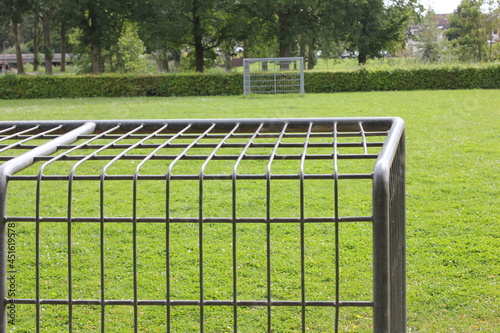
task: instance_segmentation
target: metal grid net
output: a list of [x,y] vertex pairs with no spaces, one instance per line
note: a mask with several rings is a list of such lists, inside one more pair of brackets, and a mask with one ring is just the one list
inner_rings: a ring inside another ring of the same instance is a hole
[[[4,307],[15,304],[15,319],[7,329],[45,331],[56,323],[66,331],[259,331],[336,331],[373,328],[374,312],[373,287],[377,268],[373,267],[372,195],[373,167],[393,126],[391,120],[350,120],[186,121],[24,125],[6,125],[0,129],[0,169],[5,179],[2,189],[4,234],[16,240],[3,239],[3,253],[8,253],[14,243],[15,261],[3,256]],[[393,237],[394,262],[401,266],[401,243]],[[14,294],[9,294],[9,276],[15,277]],[[401,267],[394,273],[401,276]]]
[[302,57],[295,57],[293,58],[252,58],[244,59],[244,94],[270,94],[299,93],[304,96],[304,66]]

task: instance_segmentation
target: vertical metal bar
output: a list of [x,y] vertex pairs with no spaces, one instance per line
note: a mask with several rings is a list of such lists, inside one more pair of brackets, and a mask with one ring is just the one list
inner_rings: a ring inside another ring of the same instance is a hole
[[104,229],[104,174],[101,174],[100,181],[99,194],[100,200],[99,205],[100,217],[99,230],[99,234],[100,242],[99,240],[100,248],[100,283],[101,287],[100,294],[100,315],[101,333],[105,333],[105,293],[106,289],[105,282],[105,257],[104,253],[105,249]]
[[[166,298],[167,302],[166,317],[166,322],[167,332],[170,332],[170,267],[170,260],[169,262],[170,254],[170,234],[169,227],[170,229],[169,217],[170,205],[169,201],[170,185],[170,179],[168,177],[166,187],[166,249],[166,276],[167,280],[166,285]],[[137,180],[138,180],[140,170],[144,164],[152,158],[162,149],[163,149],[173,141],[182,135],[186,131],[192,126],[190,124],[183,129],[174,135],[168,140],[164,142],[156,148],[139,163],[134,173],[134,205],[136,205]],[[152,137],[156,135],[168,127],[168,123],[154,133],[146,138],[147,139]],[[134,222],[138,218],[134,215]],[[137,210],[134,208],[134,212]]]
[[237,303],[238,299],[237,276],[237,205],[236,188],[237,182],[236,182],[238,173],[237,172],[240,163],[244,157],[248,149],[253,143],[255,139],[259,134],[264,125],[265,124],[261,123],[241,152],[233,167],[232,178],[232,242],[233,246],[232,250],[233,262],[233,319],[233,329],[234,333],[238,333],[238,316]]
[[339,196],[338,183],[339,178],[338,171],[338,124],[336,121],[334,124],[334,155],[333,153],[334,161],[334,207],[335,233],[335,300],[336,304],[335,309],[335,332],[337,333],[339,330],[340,300],[340,260],[339,256],[340,252],[339,245],[339,201],[338,194]]
[[[166,299],[167,303],[166,312],[166,327],[167,333],[171,333],[171,294],[170,253],[171,253],[170,248],[170,196],[172,168],[173,167],[172,163],[171,163],[165,176],[166,178],[166,204],[166,224],[165,229],[166,251]],[[190,123],[189,125],[175,135],[156,150],[151,153],[151,157],[155,155],[158,150],[163,148],[182,135],[186,131],[191,127]]]
[[[136,172],[134,173],[133,184],[133,198],[132,209],[133,211],[132,228],[133,270],[133,296],[134,318],[134,332],[138,333],[138,290],[137,247],[137,190],[138,170],[136,167]],[[113,164],[124,156],[129,152],[138,147],[146,141],[161,133],[168,125],[165,125],[132,145],[113,158],[103,169],[102,174],[106,174],[108,168]],[[145,126],[140,124],[136,129],[119,139],[122,139],[143,128]]]
[[364,153],[364,154],[368,154],[367,142],[364,128],[363,127],[363,122],[361,121],[358,122],[360,129],[361,136],[362,138],[362,142]]
[[132,231],[133,245],[132,243],[133,251],[133,295],[134,317],[134,332],[138,333],[138,282],[137,259],[137,198],[137,188],[138,174],[136,171],[133,178],[133,185],[132,222]]
[[274,94],[277,94],[277,69],[276,62],[273,62],[274,66],[274,71],[273,82],[274,90]]
[[[105,333],[105,295],[105,259],[104,252],[105,248],[104,229],[104,199],[105,181],[107,169],[125,153],[122,153],[111,160],[103,169],[100,176],[100,249],[101,289],[101,331]],[[128,137],[143,128],[145,126],[141,125],[137,127],[94,152],[93,157],[99,152],[104,150],[112,146],[117,142]],[[137,302],[135,297],[134,302],[134,323],[137,323]],[[136,286],[134,286],[134,295],[136,298]]]
[[302,332],[304,333],[306,330],[306,298],[305,275],[305,219],[305,204],[304,195],[305,197],[304,189],[305,167],[304,168],[307,150],[312,129],[313,123],[311,122],[308,129],[304,143],[304,146],[301,158],[300,171],[300,246],[301,268],[301,312]]
[[[40,207],[41,189],[41,185],[44,167],[49,163],[45,163],[41,168],[38,174],[37,179],[36,191],[35,208],[35,273],[35,328],[37,333],[41,332],[40,331],[40,322],[41,318],[40,299]],[[60,125],[55,128],[43,133],[51,132],[61,128],[63,126]],[[68,314],[70,324],[72,317],[72,311],[70,310]],[[69,283],[70,287],[73,284]]]
[[244,67],[244,94],[245,96],[251,93],[252,91],[251,87],[250,72],[250,63],[248,59],[243,59]]
[[[169,166],[166,176],[167,180],[167,189],[170,190],[170,182],[172,174],[172,170],[176,163],[185,156],[190,149],[196,145],[196,144],[210,133],[216,125],[215,123],[212,123],[210,127],[199,136],[185,148],[183,152],[176,157]],[[199,303],[200,311],[200,332],[204,332],[204,303],[203,280],[203,257],[202,248],[200,248],[200,305]],[[202,232],[202,225],[201,227],[200,227]]]
[[394,160],[394,156],[398,145],[404,132],[404,122],[397,118],[393,123],[375,165],[373,175],[373,192],[372,196],[373,224],[373,275],[374,313],[373,320],[375,333],[393,332],[393,327],[391,327],[391,309],[399,305],[391,304],[391,279],[390,254],[391,250],[390,245],[391,240],[390,229],[390,222],[391,218],[390,213],[390,178],[391,166]]
[[[138,281],[137,258],[137,190],[138,172],[137,168],[133,178],[133,185],[132,222],[132,232],[133,262],[133,296],[134,318],[134,332],[138,333]],[[114,158],[105,166],[103,170],[103,174],[106,173],[107,169],[115,162],[124,156],[129,152],[136,148],[146,141],[157,135],[167,127],[167,125],[161,126],[161,128],[135,143],[128,148],[123,151]],[[136,130],[142,129],[143,125],[142,125],[136,128]]]
[[166,259],[165,257],[166,265],[166,304],[166,332],[169,333],[171,332],[171,289],[170,266],[170,255],[171,251],[170,242],[170,194],[171,174],[167,172],[166,179],[166,189],[165,187],[166,195],[166,200],[165,204],[166,212],[165,235]]
[[[68,208],[67,212],[68,234],[68,295],[69,303],[68,301],[69,324],[69,332],[73,331],[73,291],[72,257],[72,196],[74,179],[76,170],[86,159],[86,158],[77,162],[72,168],[69,175],[68,188]],[[95,136],[83,143],[54,158],[43,165],[39,173],[41,175],[45,167],[50,164],[74,151],[75,151],[105,136],[119,127],[115,127],[111,129]]]
[[36,195],[35,223],[35,280],[35,318],[35,325],[36,333],[40,333],[40,318],[41,314],[40,307],[40,208],[41,186],[41,175],[40,173],[37,180]]
[[[36,304],[35,315],[35,320],[36,332],[39,333],[40,331],[41,310],[40,299],[40,215],[41,181],[42,173],[39,173],[37,177],[36,195],[35,222],[35,263],[36,267],[35,272],[35,300]],[[34,136],[33,137],[39,137],[44,134],[60,129],[63,125],[60,125],[50,130],[40,133]],[[31,137],[22,141],[29,141],[32,137]],[[13,145],[6,147],[8,148],[13,146]],[[29,130],[23,132],[32,131],[31,130]]]
[[304,60],[302,56],[299,61],[300,65],[300,91],[302,98],[305,94],[304,75]]
[[72,259],[72,206],[73,178],[70,178],[68,182],[68,196],[67,219],[67,244],[68,264],[67,262],[68,270],[68,332],[72,333],[73,329],[73,282]]
[[[203,164],[200,170],[199,177],[199,237],[200,259],[200,290],[203,290],[203,283],[204,273],[203,268],[204,266],[203,261],[204,257],[203,252],[203,206],[203,184],[205,173],[205,169],[208,164],[216,154],[219,149],[224,145],[228,138],[234,135],[235,131],[239,128],[240,124],[238,122],[233,128],[219,143],[214,149]],[[205,299],[200,297],[202,303]]]
[[267,323],[267,327],[268,333],[272,333],[272,325],[271,321],[272,317],[272,312],[271,303],[272,299],[271,278],[271,177],[272,179],[271,168],[272,164],[276,155],[277,150],[285,133],[289,123],[285,123],[276,142],[273,150],[269,158],[266,175],[266,247],[267,259],[266,257],[267,265]]
[[198,200],[199,208],[198,236],[199,244],[199,273],[200,305],[200,333],[204,333],[204,270],[203,233],[203,177],[200,172],[199,191],[199,202]]

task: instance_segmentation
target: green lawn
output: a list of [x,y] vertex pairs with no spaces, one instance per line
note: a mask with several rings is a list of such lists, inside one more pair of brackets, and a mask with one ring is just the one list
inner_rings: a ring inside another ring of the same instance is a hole
[[[105,119],[218,118],[243,118],[400,116],[407,122],[407,252],[408,332],[459,332],[496,331],[500,325],[499,303],[500,229],[499,219],[500,213],[500,92],[496,90],[472,90],[468,91],[434,91],[310,94],[302,98],[297,96],[216,97],[41,100],[0,101],[0,120]],[[91,297],[92,285],[98,283],[98,272],[92,271],[92,265],[98,265],[98,258],[92,257],[92,246],[97,240],[84,236],[98,233],[82,226],[75,226],[76,257],[90,259],[82,262],[83,277],[74,278],[83,284],[75,292],[78,297]],[[130,278],[127,265],[114,265],[117,269],[109,272],[116,290],[125,290]],[[352,331],[365,331],[369,323],[366,311],[352,314],[344,329]],[[243,327],[261,326],[259,319],[266,311],[249,308],[242,318]],[[122,330],[131,323],[118,320],[130,308],[110,307],[113,318],[108,327]],[[65,239],[50,238],[40,246],[55,247],[54,257],[65,261]],[[249,227],[241,234],[248,234],[246,243],[262,248],[262,229]],[[57,276],[65,271],[55,258],[53,266],[47,258],[42,260],[46,276]],[[64,287],[50,285],[55,281],[48,278],[43,282],[47,284],[45,298],[64,297]],[[285,282],[278,287],[284,299],[294,296],[285,277],[297,274],[284,270],[279,273]],[[214,260],[213,266],[229,267],[230,254],[221,254],[220,260],[209,255],[215,250],[208,247],[208,260]],[[225,242],[230,242],[230,234],[224,225],[207,229]],[[176,314],[191,326],[196,326],[196,315],[181,307]],[[208,281],[219,293],[226,294],[227,277],[219,276],[220,280]],[[155,281],[164,281],[160,273],[151,275],[151,284],[143,288],[162,295],[162,289],[155,290]],[[224,324],[230,311],[218,313],[218,309],[210,309],[217,324]],[[84,318],[98,316],[99,307],[78,308]],[[326,230],[311,230],[311,242],[330,236]],[[261,290],[250,285],[241,289],[249,297],[259,297]],[[117,226],[108,230],[110,239],[116,233],[130,233],[129,226]],[[243,260],[256,269],[263,264],[258,257],[249,256]],[[119,263],[130,257],[125,246],[123,251],[110,260]],[[175,258],[175,264],[182,266],[194,261],[196,257]],[[177,290],[179,297],[188,297],[193,292],[179,284]],[[142,231],[141,237],[155,236],[159,225]],[[281,253],[277,257],[295,265],[297,257]],[[81,203],[74,208],[79,211],[98,209],[91,204]],[[146,318],[157,318],[156,309],[145,309],[142,315]],[[187,225],[174,232],[187,235],[197,225]],[[53,207],[64,210],[64,203],[54,199]],[[318,278],[318,295],[327,283]],[[320,309],[317,318],[332,316],[325,310]],[[277,317],[282,316],[285,323],[290,313],[278,311]],[[191,212],[181,213],[185,203],[178,202],[176,207],[181,215]],[[364,297],[363,292],[352,289],[354,297]],[[324,327],[311,327],[311,331],[329,331]],[[179,247],[196,246],[187,242],[173,245]],[[352,279],[363,279],[364,274],[352,275]],[[296,236],[282,240],[296,243]],[[148,253],[138,253],[145,260],[149,260]],[[197,272],[192,272],[192,282],[196,283]],[[363,236],[364,228],[354,231]],[[359,251],[363,261],[367,252]],[[130,203],[125,201],[118,204],[127,207]],[[178,331],[187,331],[186,327],[178,327]],[[88,323],[75,323],[84,327]],[[221,189],[213,188],[213,194]]]

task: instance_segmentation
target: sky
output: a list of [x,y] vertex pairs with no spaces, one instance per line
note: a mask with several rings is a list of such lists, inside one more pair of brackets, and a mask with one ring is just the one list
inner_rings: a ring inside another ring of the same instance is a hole
[[424,6],[426,8],[431,8],[438,14],[446,14],[453,13],[453,12],[458,6],[461,1],[462,0],[421,0],[421,2]]

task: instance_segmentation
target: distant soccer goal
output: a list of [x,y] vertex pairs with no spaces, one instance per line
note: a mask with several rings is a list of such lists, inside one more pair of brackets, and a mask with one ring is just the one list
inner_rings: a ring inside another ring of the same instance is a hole
[[303,97],[304,93],[304,66],[302,57],[291,57],[287,58],[250,58],[244,59],[244,95],[255,94],[272,94],[295,93],[300,93]]

